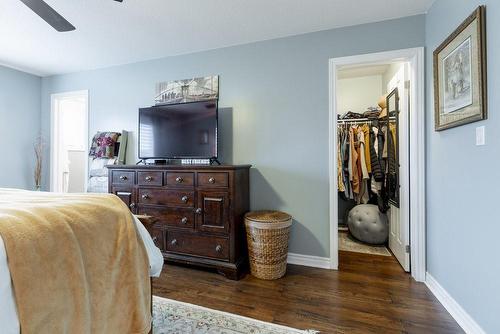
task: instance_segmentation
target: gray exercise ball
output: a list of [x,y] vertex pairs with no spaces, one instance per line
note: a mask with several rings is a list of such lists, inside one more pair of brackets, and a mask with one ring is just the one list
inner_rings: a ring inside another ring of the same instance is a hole
[[353,237],[363,242],[370,244],[382,244],[387,243],[389,227],[387,216],[379,211],[378,206],[369,204],[362,204],[354,207],[349,213],[347,223],[349,230]]

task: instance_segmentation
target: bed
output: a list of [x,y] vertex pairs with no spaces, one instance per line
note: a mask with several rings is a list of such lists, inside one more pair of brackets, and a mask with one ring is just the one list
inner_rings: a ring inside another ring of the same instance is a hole
[[[0,327],[3,334],[19,334],[22,327],[23,333],[91,332],[115,332],[114,328],[105,327],[128,322],[132,325],[142,326],[135,333],[147,333],[151,322],[151,296],[150,277],[159,277],[163,264],[163,256],[144,227],[114,195],[78,194],[58,194],[7,189],[0,189]],[[113,240],[108,243],[101,240]],[[117,311],[123,310],[123,316]]]

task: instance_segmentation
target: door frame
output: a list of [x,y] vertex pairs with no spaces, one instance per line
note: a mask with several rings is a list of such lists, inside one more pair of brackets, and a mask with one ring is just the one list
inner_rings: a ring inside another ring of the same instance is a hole
[[424,47],[412,48],[336,58],[329,59],[329,198],[330,244],[330,268],[338,271],[338,204],[337,151],[336,139],[337,135],[337,75],[340,67],[351,65],[363,65],[378,64],[390,61],[401,61],[408,62],[410,66],[411,94],[409,122],[409,144],[411,148],[409,157],[412,168],[407,167],[409,171],[409,186],[411,190],[410,203],[410,230],[411,275],[416,281],[425,282],[426,270],[426,251],[425,186],[425,88]]
[[[56,180],[54,167],[59,157],[58,154],[58,146],[56,142],[56,123],[57,101],[67,98],[84,97],[85,99],[85,123],[86,127],[84,132],[86,137],[85,148],[86,155],[88,158],[89,148],[89,139],[88,141],[89,133],[89,90],[79,90],[77,91],[73,91],[51,94],[50,128],[50,175],[49,188],[52,193],[56,188]],[[88,162],[85,165],[85,174],[88,179]],[[88,183],[86,181],[83,188],[86,193]]]

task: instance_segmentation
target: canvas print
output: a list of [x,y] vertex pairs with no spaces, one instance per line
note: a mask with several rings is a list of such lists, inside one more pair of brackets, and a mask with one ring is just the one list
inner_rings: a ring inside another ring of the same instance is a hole
[[472,89],[471,85],[472,81],[471,72],[471,39],[470,37],[465,41],[451,53],[443,59],[444,79],[444,113],[450,113],[456,111],[472,104],[473,103],[472,94]]
[[219,91],[219,76],[208,76],[206,77],[200,77],[196,78],[157,83],[156,90],[155,101],[156,105],[181,103],[203,101],[213,99],[218,99]]
[[434,87],[435,119],[435,130],[439,131],[486,119],[487,113],[486,44],[485,7],[480,5],[434,52]]

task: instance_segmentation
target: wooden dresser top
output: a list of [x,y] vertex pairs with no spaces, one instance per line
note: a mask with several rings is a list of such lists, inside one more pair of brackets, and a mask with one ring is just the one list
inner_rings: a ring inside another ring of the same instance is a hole
[[210,170],[227,170],[248,169],[253,166],[248,164],[244,165],[144,165],[140,165],[110,165],[106,167],[109,169],[117,169],[140,170],[201,170],[205,169]]

